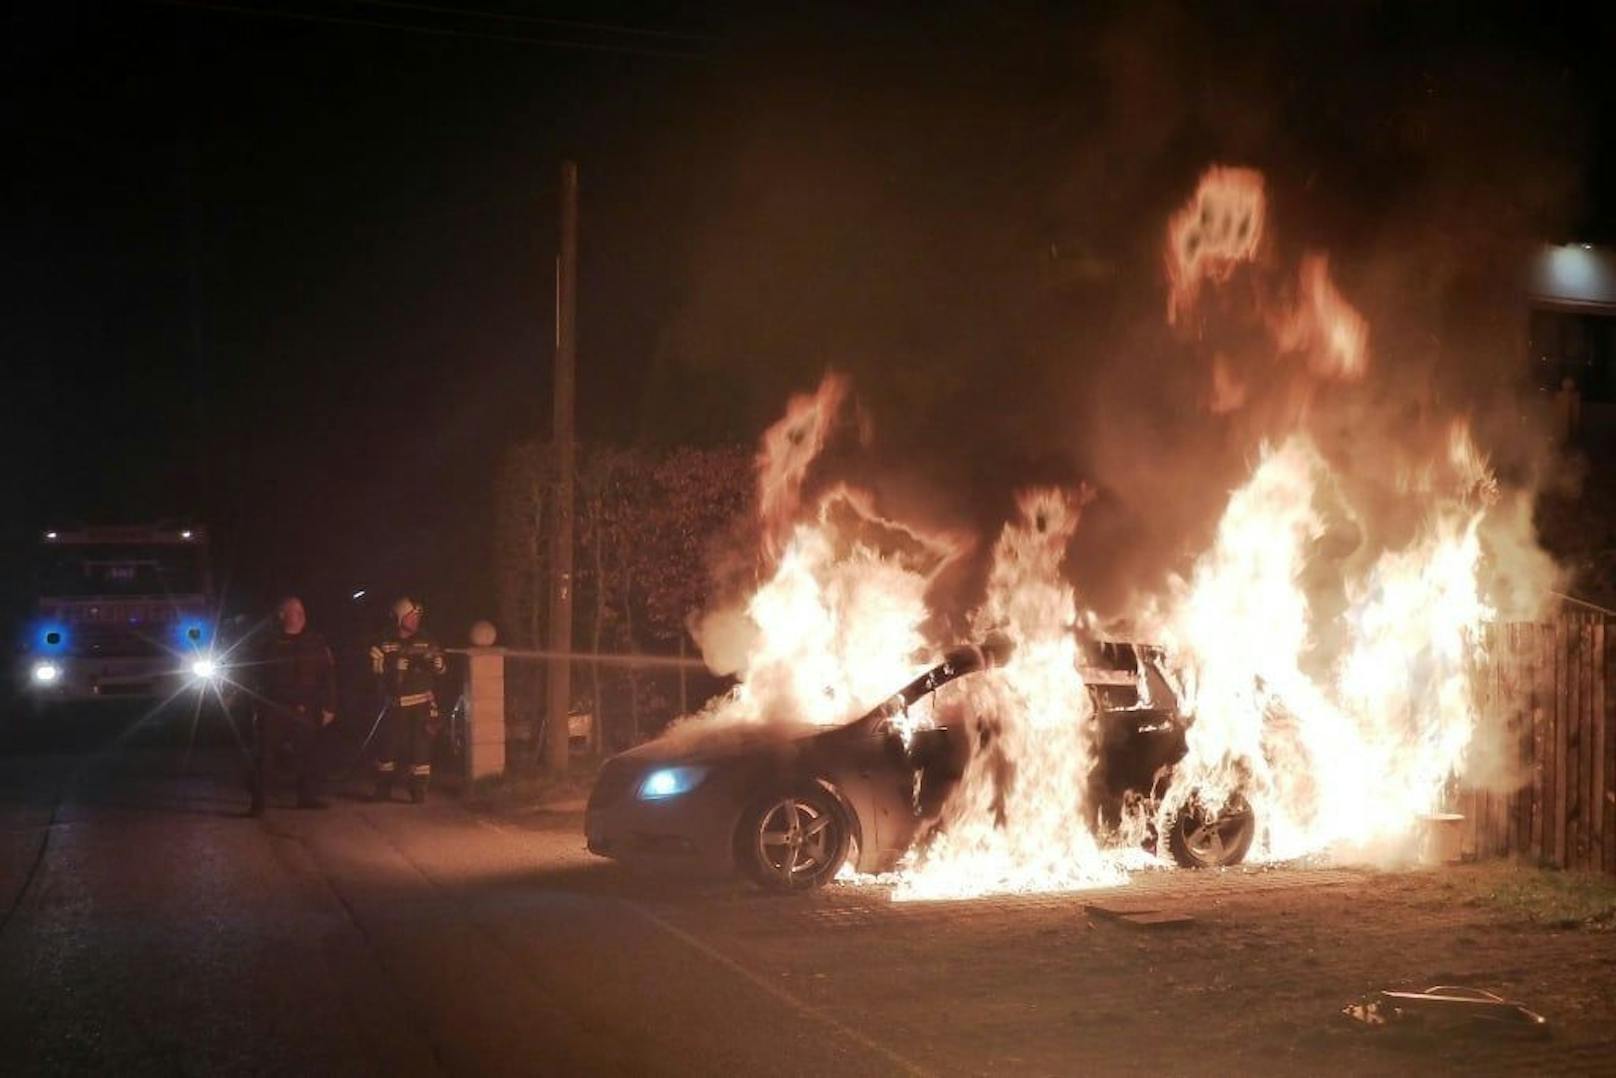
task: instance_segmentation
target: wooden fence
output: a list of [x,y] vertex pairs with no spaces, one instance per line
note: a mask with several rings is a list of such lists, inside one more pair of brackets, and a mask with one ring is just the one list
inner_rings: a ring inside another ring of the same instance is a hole
[[1487,785],[1510,793],[1470,790],[1460,793],[1457,810],[1465,815],[1466,849],[1479,857],[1511,856],[1550,866],[1616,873],[1616,622],[1598,615],[1569,614],[1552,623],[1498,625],[1489,642],[1489,663],[1484,690],[1489,725],[1504,732],[1507,749],[1502,759],[1488,762],[1496,774]]

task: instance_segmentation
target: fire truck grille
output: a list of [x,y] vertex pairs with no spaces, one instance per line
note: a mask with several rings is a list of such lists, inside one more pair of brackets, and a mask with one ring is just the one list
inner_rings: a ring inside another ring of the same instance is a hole
[[119,628],[86,625],[78,628],[74,634],[73,650],[84,657],[126,658],[149,658],[167,655],[169,651],[153,635]]

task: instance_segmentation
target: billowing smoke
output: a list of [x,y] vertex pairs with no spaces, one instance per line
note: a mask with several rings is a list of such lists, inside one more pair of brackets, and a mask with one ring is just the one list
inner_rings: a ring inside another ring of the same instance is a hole
[[[1375,371],[1313,421],[1326,453],[1359,453],[1413,416],[1439,443],[1449,414],[1466,414],[1505,486],[1532,486],[1543,466],[1539,440],[1518,402],[1525,311],[1515,272],[1530,244],[1553,232],[1574,207],[1579,115],[1554,69],[1452,39],[1453,27],[1417,19],[1391,33],[1371,10],[1272,19],[1198,16],[1165,4],[1145,4],[1112,18],[1076,16],[1065,27],[987,13],[908,52],[828,31],[824,47],[759,44],[743,104],[729,108],[713,176],[711,220],[692,250],[684,302],[663,340],[661,362],[691,384],[721,386],[738,429],[757,431],[828,366],[845,371],[875,422],[876,438],[845,476],[874,491],[889,514],[991,537],[1015,511],[1010,491],[1027,482],[1090,482],[1097,491],[1068,563],[1086,604],[1118,616],[1206,547],[1229,492],[1247,476],[1261,444],[1289,426],[1288,377],[1260,369],[1270,327],[1207,319],[1204,335],[1167,322],[1163,230],[1212,161],[1261,171],[1272,228],[1266,266],[1276,292],[1304,293],[1323,271],[1374,330]],[[981,592],[988,548],[980,546],[952,607],[961,619]],[[1375,52],[1376,69],[1344,59]]]

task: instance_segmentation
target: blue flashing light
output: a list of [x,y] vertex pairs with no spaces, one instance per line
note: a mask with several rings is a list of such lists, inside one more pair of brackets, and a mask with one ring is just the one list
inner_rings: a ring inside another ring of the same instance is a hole
[[40,624],[35,633],[35,646],[38,651],[49,654],[61,654],[66,652],[70,637],[68,629],[64,624],[53,622]]
[[179,619],[174,629],[179,645],[184,648],[200,649],[210,645],[212,635],[209,625],[203,620],[194,617]]
[[706,778],[709,768],[697,766],[683,766],[659,769],[649,774],[639,788],[638,795],[643,800],[658,800],[677,796],[692,790]]

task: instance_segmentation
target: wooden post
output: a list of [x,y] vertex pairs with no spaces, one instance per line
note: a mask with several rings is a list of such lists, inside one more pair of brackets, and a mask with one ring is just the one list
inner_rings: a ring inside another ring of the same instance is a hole
[[561,181],[561,252],[558,260],[556,298],[556,339],[553,394],[555,463],[557,468],[556,503],[552,517],[552,545],[548,650],[552,653],[547,672],[545,765],[551,775],[564,775],[568,767],[573,585],[574,480],[575,460],[574,427],[578,221],[578,174],[575,162],[563,162]]

